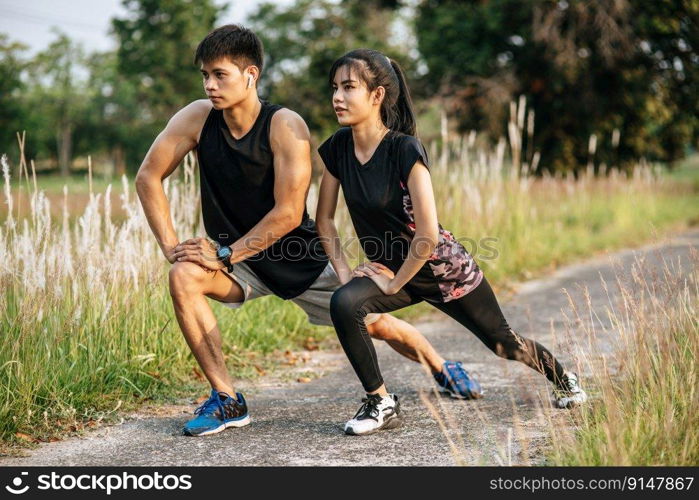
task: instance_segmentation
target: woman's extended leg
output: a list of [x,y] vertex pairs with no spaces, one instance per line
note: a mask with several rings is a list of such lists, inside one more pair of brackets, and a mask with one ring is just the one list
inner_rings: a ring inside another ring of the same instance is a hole
[[492,289],[484,277],[479,286],[464,297],[446,303],[432,304],[453,318],[473,332],[485,345],[499,356],[507,359],[520,361],[543,374],[558,388],[568,390],[564,369],[552,354],[542,345],[537,342],[519,335],[510,328],[503,314]]

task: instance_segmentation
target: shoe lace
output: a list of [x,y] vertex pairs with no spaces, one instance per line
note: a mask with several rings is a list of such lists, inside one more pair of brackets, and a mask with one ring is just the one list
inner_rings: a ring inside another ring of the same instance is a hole
[[448,378],[452,379],[454,383],[462,382],[467,384],[470,380],[466,372],[463,370],[461,362],[458,362],[453,365],[454,370],[449,370],[449,376]]
[[569,392],[577,392],[579,388],[579,384],[577,378],[578,377],[567,377],[566,380],[566,386]]
[[457,362],[452,364],[447,368],[447,372],[444,376],[444,380],[453,388],[462,387],[468,388],[471,380],[466,371],[462,367],[462,362]]
[[220,398],[218,394],[211,397],[195,410],[196,415],[213,413],[217,410],[219,410],[221,416],[225,415],[225,409],[223,403]]
[[375,396],[369,396],[361,400],[363,404],[359,409],[354,418],[360,420],[370,418],[378,422],[379,411],[378,406],[383,398]]
[[563,397],[567,397],[579,392],[579,384],[577,378],[575,377],[564,376],[561,386],[554,388],[554,395],[559,398]]

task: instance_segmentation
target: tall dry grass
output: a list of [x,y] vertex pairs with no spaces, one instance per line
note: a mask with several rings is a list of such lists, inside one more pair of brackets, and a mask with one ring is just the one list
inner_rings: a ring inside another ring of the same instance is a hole
[[[652,256],[661,264],[657,273],[645,259],[637,258],[629,274],[617,272],[614,283],[604,283],[608,299],[605,309],[605,317],[598,318],[593,303],[577,304],[571,299],[572,318],[578,331],[587,340],[581,360],[595,394],[593,402],[574,415],[574,425],[554,425],[552,435],[553,448],[548,458],[549,463],[560,465],[695,466],[699,463],[699,346],[699,250],[691,248],[691,262],[681,266],[681,261],[670,260],[661,255]],[[615,290],[616,300],[611,297],[610,289]]]

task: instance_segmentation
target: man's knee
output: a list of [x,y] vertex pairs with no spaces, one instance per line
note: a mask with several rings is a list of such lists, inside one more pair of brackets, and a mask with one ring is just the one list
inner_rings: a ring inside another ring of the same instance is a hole
[[379,319],[367,326],[367,331],[371,337],[380,340],[394,340],[393,330],[395,317],[394,318],[388,314],[380,314]]
[[169,272],[169,288],[171,296],[175,297],[181,295],[191,294],[201,290],[201,286],[206,272],[197,264],[190,262],[175,262],[172,266]]

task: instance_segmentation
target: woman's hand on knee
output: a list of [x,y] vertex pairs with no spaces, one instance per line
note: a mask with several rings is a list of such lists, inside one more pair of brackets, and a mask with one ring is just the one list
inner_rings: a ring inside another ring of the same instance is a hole
[[352,272],[352,277],[370,277],[381,274],[385,275],[391,279],[394,277],[394,273],[388,268],[384,265],[378,262],[365,262],[356,267]]
[[367,277],[373,280],[382,292],[386,295],[393,295],[401,289],[397,288],[393,282],[395,275],[388,267],[378,262],[367,262],[358,266],[352,273],[352,277]]
[[380,273],[368,277],[378,286],[384,295],[393,295],[397,293],[401,288],[396,287],[393,279],[388,277],[386,274]]

